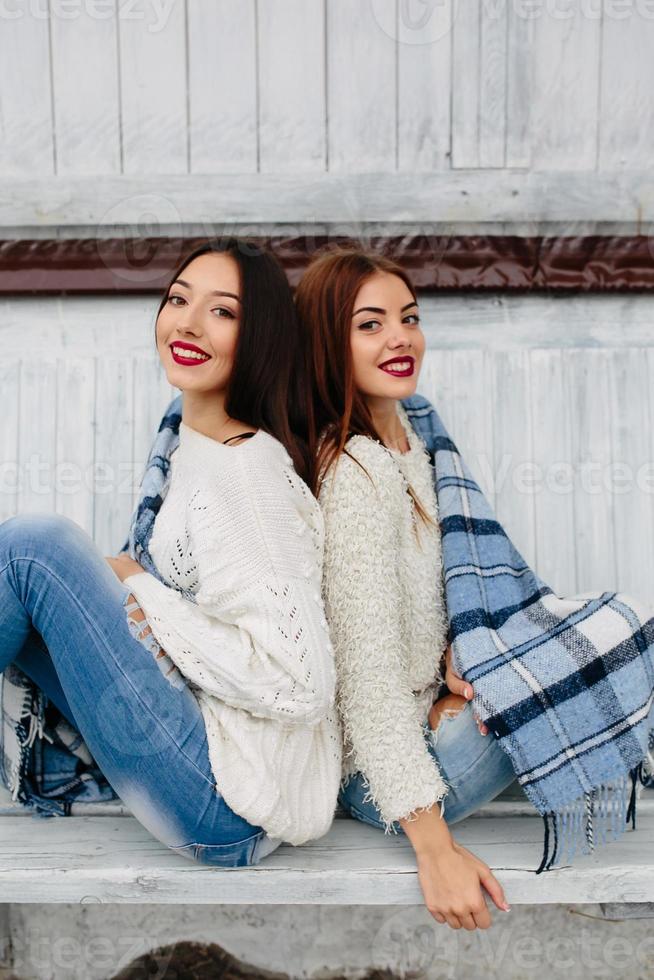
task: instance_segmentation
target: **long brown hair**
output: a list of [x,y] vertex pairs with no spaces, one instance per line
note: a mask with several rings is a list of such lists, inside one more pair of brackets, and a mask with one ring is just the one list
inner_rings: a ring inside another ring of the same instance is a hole
[[270,250],[254,240],[231,236],[206,242],[187,255],[171,277],[157,311],[157,318],[166,303],[171,286],[194,259],[207,253],[226,253],[238,264],[242,297],[242,314],[232,369],[225,400],[225,409],[229,416],[256,428],[261,428],[280,441],[290,455],[297,472],[307,483],[310,479],[311,461],[309,450],[303,438],[305,393],[300,391],[301,379],[293,362],[300,345],[300,328],[289,283],[279,262]]
[[[351,323],[356,297],[365,280],[379,272],[395,275],[405,283],[413,298],[417,300],[416,292],[408,275],[398,264],[386,257],[354,248],[339,247],[320,254],[310,263],[295,293],[295,302],[304,336],[305,373],[313,380],[308,398],[304,433],[311,454],[310,487],[317,496],[324,475],[343,453],[350,456],[345,444],[352,435],[363,435],[383,443],[374,423],[365,398],[355,385],[351,345]],[[434,523],[409,485],[408,491],[418,514],[425,523]]]

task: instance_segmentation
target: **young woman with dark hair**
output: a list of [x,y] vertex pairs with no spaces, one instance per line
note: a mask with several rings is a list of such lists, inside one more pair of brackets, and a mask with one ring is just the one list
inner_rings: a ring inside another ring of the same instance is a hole
[[326,833],[332,821],[341,769],[341,741],[334,701],[335,680],[332,651],[320,593],[323,528],[320,507],[301,477],[309,478],[307,447],[292,432],[298,401],[291,388],[296,382],[287,352],[298,347],[298,327],[289,286],[274,256],[254,243],[233,239],[207,244],[188,256],[172,276],[156,315],[156,345],[169,381],[183,393],[169,406],[150,458],[124,554],[104,560],[84,530],[61,516],[16,516],[0,524],[0,671],[14,663],[33,679],[80,733],[110,785],[146,828],[174,851],[203,863],[232,867],[256,863],[284,841],[297,845]]

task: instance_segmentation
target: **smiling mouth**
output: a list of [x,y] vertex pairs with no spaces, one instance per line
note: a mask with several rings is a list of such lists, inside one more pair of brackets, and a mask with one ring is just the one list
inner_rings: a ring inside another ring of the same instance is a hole
[[170,347],[172,356],[175,362],[187,366],[194,366],[210,360],[210,356],[199,351],[174,344]]
[[379,365],[379,369],[392,376],[399,377],[406,377],[411,376],[414,372],[414,358],[405,358],[392,361]]

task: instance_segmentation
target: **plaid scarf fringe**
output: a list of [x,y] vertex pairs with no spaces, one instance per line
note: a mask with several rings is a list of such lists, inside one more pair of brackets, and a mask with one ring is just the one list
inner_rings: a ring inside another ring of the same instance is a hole
[[[603,845],[620,837],[630,822],[635,831],[637,802],[643,787],[648,785],[646,772],[647,762],[641,761],[625,777],[610,785],[605,784],[595,788],[559,811],[542,814],[544,829],[542,858],[536,874],[551,870],[553,865],[560,862],[571,863],[576,853],[587,854],[594,852],[597,841]],[[650,742],[654,737],[654,729],[650,734]]]
[[3,780],[14,802],[18,801],[26,805],[30,805],[30,797],[26,790],[25,778],[29,768],[30,758],[30,751],[37,737],[52,742],[51,738],[45,731],[45,709],[48,701],[43,691],[12,664],[5,671],[2,688],[3,698],[3,735],[2,754]]

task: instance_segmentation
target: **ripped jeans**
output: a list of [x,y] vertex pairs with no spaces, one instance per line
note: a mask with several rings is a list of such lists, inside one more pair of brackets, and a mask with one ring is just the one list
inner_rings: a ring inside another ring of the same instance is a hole
[[[473,715],[471,702],[467,702],[457,714],[451,717],[443,713],[435,730],[431,730],[427,722],[422,727],[429,751],[435,760],[448,787],[448,792],[443,801],[443,816],[448,825],[460,821],[494,798],[515,779],[515,773],[508,755],[500,746],[493,734],[481,735]],[[372,801],[362,802],[368,792],[362,773],[353,773],[339,792],[338,802],[351,816],[373,826],[385,828],[379,811]],[[398,820],[391,825],[394,832],[406,834]]]
[[155,658],[159,648],[151,635],[142,640],[136,636],[142,625],[128,621],[128,587],[122,584],[88,535],[74,522],[58,515],[19,515],[0,523],[0,673],[13,662],[38,685],[81,734],[108,782],[142,825],[168,848],[202,864],[231,867],[256,864],[281,843],[231,810],[218,792],[209,761],[206,733],[199,705],[181,674],[172,669],[169,657]]

